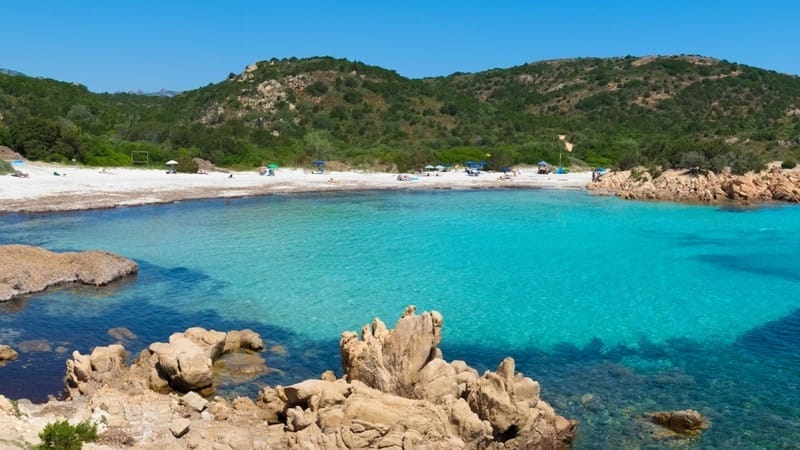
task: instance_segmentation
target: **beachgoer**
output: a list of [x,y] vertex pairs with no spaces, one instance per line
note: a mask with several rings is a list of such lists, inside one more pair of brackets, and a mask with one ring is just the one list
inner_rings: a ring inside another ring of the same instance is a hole
[[231,179],[229,178],[233,178],[233,174],[229,174],[228,178]]

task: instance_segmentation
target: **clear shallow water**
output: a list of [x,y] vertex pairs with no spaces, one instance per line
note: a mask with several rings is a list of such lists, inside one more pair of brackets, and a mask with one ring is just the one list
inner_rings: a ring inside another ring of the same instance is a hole
[[[518,370],[543,382],[543,396],[563,414],[581,420],[580,448],[660,447],[671,443],[655,440],[639,416],[650,410],[694,408],[711,417],[714,426],[689,445],[696,447],[792,448],[800,439],[800,272],[800,207],[785,206],[745,210],[668,204],[628,202],[573,191],[504,191],[353,193],[202,201],[125,209],[60,214],[0,216],[0,243],[26,243],[58,250],[105,249],[134,259],[141,265],[138,278],[102,289],[69,288],[0,305],[0,342],[14,344],[31,339],[47,339],[53,347],[86,352],[96,345],[114,342],[106,330],[125,325],[139,337],[125,346],[133,352],[194,324],[216,329],[253,328],[285,352],[267,352],[267,363],[276,370],[252,384],[224,388],[254,394],[257,384],[287,384],[332,368],[339,371],[338,338],[342,330],[355,330],[379,315],[390,327],[407,304],[441,311],[445,320],[442,346],[446,360],[463,359],[481,370],[495,367],[506,354],[516,357]],[[0,393],[37,398],[59,391],[67,352],[22,353],[20,360],[0,369]]]

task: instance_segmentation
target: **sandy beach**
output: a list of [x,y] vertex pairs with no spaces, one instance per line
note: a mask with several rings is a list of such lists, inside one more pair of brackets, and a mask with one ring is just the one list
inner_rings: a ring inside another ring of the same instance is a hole
[[375,172],[343,172],[327,171],[323,174],[312,173],[310,169],[279,168],[274,176],[260,175],[256,170],[248,171],[212,172],[205,174],[168,174],[166,170],[127,168],[94,168],[78,166],[67,166],[34,162],[27,162],[18,169],[29,177],[0,176],[0,213],[17,212],[39,212],[94,209],[171,202],[190,199],[236,197],[285,193],[346,190],[481,189],[508,188],[554,188],[583,189],[591,182],[591,172],[541,175],[536,173],[536,168],[523,168],[507,179],[501,179],[502,173],[485,172],[478,176],[469,176],[464,172],[450,172],[423,174],[408,174],[409,181],[398,181],[398,174]]

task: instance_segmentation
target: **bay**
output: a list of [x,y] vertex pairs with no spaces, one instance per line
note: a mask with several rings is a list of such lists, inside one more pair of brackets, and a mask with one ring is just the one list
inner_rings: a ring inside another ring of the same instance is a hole
[[358,330],[378,315],[391,327],[407,304],[444,315],[442,350],[446,359],[463,359],[480,370],[494,369],[506,354],[516,358],[518,370],[542,382],[542,396],[561,414],[581,420],[578,448],[637,448],[670,444],[654,437],[642,414],[653,410],[694,408],[711,418],[713,427],[688,445],[700,448],[753,447],[788,448],[800,439],[800,395],[800,267],[795,262],[800,251],[800,207],[772,205],[751,209],[622,201],[578,191],[505,190],[479,191],[375,192],[289,195],[203,201],[86,212],[0,216],[0,243],[25,243],[62,251],[98,248],[132,258],[141,265],[138,277],[98,289],[72,286],[0,305],[0,342],[13,345],[26,340],[47,339],[60,352],[31,352],[0,370],[0,394],[41,400],[61,389],[65,360],[72,350],[86,351],[115,341],[106,330],[124,325],[137,336],[125,345],[134,355],[152,341],[165,341],[171,333],[194,325],[223,330],[250,327],[264,336],[270,348],[265,355],[272,372],[251,384],[221,387],[222,392],[254,395],[259,384],[289,384],[333,368],[339,375],[338,338],[343,330]]

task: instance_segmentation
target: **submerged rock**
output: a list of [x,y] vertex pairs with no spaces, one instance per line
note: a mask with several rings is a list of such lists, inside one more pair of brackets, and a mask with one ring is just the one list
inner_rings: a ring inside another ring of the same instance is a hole
[[138,272],[138,265],[133,261],[107,252],[97,251],[55,253],[42,248],[23,245],[1,245],[0,250],[0,267],[4,268],[0,276],[0,301],[6,301],[18,296],[43,291],[49,287],[65,283],[72,283],[76,282],[89,285],[100,286]]
[[109,336],[115,339],[119,342],[123,342],[137,339],[137,336],[129,329],[125,327],[116,327],[108,330],[107,332]]
[[47,352],[52,352],[52,347],[50,342],[45,339],[34,339],[20,342],[18,345],[19,350],[24,353]]
[[699,435],[702,431],[710,427],[710,423],[699,412],[689,409],[678,411],[664,411],[649,413],[648,415],[653,422],[667,428],[672,431],[679,434],[693,436]]

